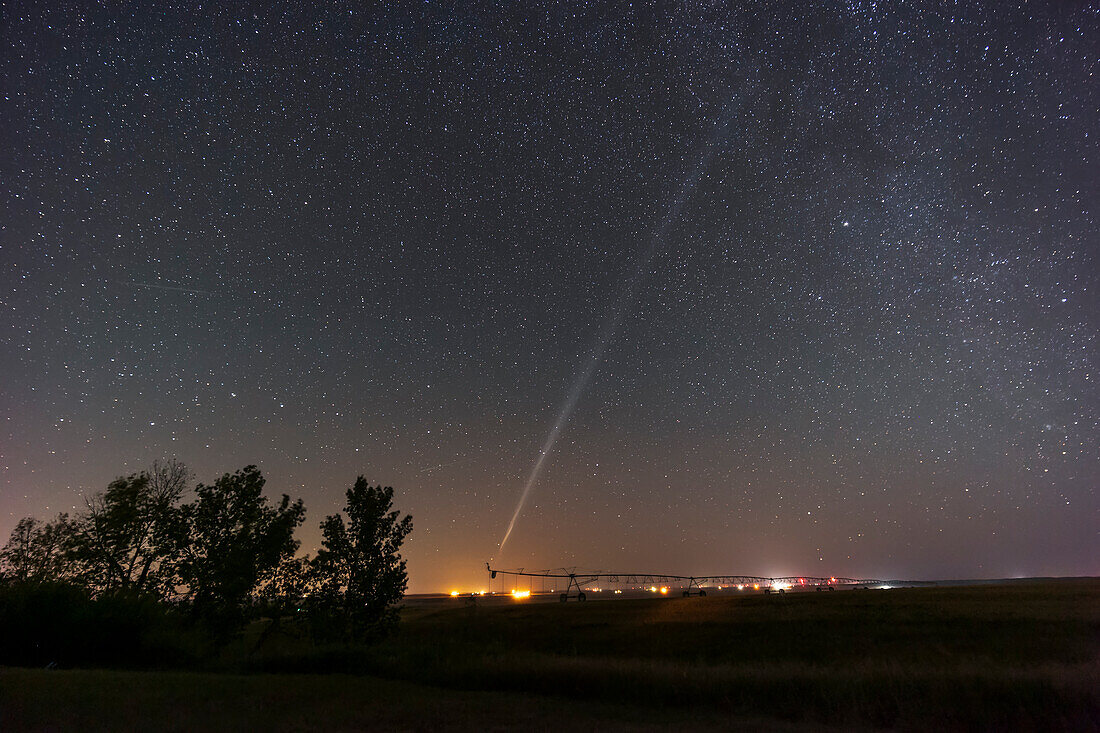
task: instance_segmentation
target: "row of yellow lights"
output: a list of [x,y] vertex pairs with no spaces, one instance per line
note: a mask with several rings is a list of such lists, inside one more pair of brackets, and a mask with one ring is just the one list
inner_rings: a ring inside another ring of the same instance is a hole
[[[521,590],[513,589],[510,594],[516,599],[528,598],[531,594],[531,590]],[[669,590],[668,587],[663,586],[659,588],[655,586],[651,586],[648,590],[654,593],[668,594]],[[785,590],[791,588],[791,584],[787,583],[774,583],[770,586],[776,590]],[[473,592],[472,595],[486,595],[488,591],[483,590]],[[450,596],[455,597],[460,595],[460,591],[454,590],[450,592]],[[760,584],[753,584],[753,590],[760,590]],[[737,585],[737,590],[743,590],[745,585]],[[602,589],[597,588],[588,590],[598,592]],[[615,594],[621,594],[621,590],[615,590]],[[723,589],[723,586],[718,586],[719,590]],[[833,583],[836,579],[831,579]]]

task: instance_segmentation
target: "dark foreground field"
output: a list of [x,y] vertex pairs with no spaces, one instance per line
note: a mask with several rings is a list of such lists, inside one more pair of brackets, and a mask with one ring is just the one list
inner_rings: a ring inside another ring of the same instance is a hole
[[695,598],[665,598],[468,607],[461,602],[407,609],[400,633],[374,649],[314,648],[286,634],[251,656],[239,649],[220,663],[224,669],[255,674],[0,670],[0,730],[39,729],[480,729],[632,729],[645,727],[711,729],[891,728],[917,730],[1100,730],[1100,580],[989,586]]

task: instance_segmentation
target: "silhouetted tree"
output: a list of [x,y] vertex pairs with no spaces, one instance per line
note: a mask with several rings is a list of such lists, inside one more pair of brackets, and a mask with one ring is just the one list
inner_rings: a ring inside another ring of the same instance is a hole
[[171,591],[172,579],[170,568],[176,550],[181,516],[177,504],[186,489],[189,473],[182,463],[172,461],[167,463],[155,463],[151,470],[117,479],[107,486],[106,491],[87,500],[86,509],[73,520],[71,541],[67,554],[76,564],[74,571],[85,586],[99,594],[116,591],[151,593],[163,596]]
[[261,578],[274,569],[285,559],[292,557],[298,546],[293,536],[295,528],[304,520],[304,507],[301,499],[292,504],[286,494],[276,506],[271,506],[262,492],[265,481],[256,466],[248,466],[232,474],[225,474],[212,485],[200,485],[195,488],[196,501],[184,506],[182,511],[186,527],[177,567],[179,581],[186,586],[188,599],[196,616],[209,624],[217,633],[228,634],[239,628],[245,617],[245,609]]
[[308,584],[308,570],[311,558],[306,557],[286,557],[274,568],[261,577],[253,596],[254,610],[257,617],[268,619],[268,623],[257,640],[253,650],[259,649],[269,638],[283,630],[284,617],[293,617],[303,611],[309,593]]
[[7,583],[38,583],[51,582],[67,579],[71,574],[68,552],[72,534],[72,529],[67,514],[60,514],[54,522],[44,522],[33,517],[27,517],[20,520],[12,532],[8,542],[0,552],[0,579]]
[[321,525],[322,545],[309,567],[312,584],[311,606],[316,634],[342,636],[346,639],[368,640],[382,636],[389,631],[397,620],[395,604],[401,600],[407,586],[406,562],[399,554],[400,547],[412,528],[412,517],[399,518],[400,512],[392,510],[393,487],[371,487],[361,475],[346,493],[345,519],[340,513],[327,517]]

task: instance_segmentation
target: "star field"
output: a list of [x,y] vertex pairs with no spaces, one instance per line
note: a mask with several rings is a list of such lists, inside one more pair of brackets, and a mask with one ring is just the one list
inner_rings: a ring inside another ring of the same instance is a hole
[[[337,510],[356,475],[396,487],[396,506],[415,517],[407,547],[411,592],[478,587],[563,399],[615,313],[622,315],[509,540],[503,565],[547,568],[564,564],[623,571],[928,578],[1100,574],[1100,395],[1098,367],[1100,232],[1095,219],[1100,124],[1100,13],[1094,5],[886,3],[779,3],[744,11],[703,3],[644,3],[639,6],[506,3],[282,4],[250,12],[217,5],[3,4],[0,196],[0,534],[23,516],[71,511],[115,476],[176,456],[204,480],[255,462],[276,491],[306,500],[303,550],[313,551],[321,518]],[[651,258],[643,253],[667,219],[667,229]]]

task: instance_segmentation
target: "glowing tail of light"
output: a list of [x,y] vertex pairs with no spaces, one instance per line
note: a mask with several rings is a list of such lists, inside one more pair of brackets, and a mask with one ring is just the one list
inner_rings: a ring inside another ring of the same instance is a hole
[[676,197],[668,208],[660,226],[638,258],[635,267],[628,277],[621,295],[610,307],[596,345],[588,357],[584,367],[573,382],[568,394],[529,474],[514,512],[498,548],[498,557],[502,555],[505,546],[548,457],[552,451],[559,436],[571,417],[580,398],[595,372],[627,311],[634,305],[638,288],[651,262],[663,245],[671,226],[675,223],[713,157],[716,148],[732,116],[728,108],[720,116],[696,166],[684,180]]
[[583,391],[602,357],[608,342],[608,338],[602,338],[590,356],[585,368],[574,382],[553,426],[550,431],[530,472],[498,550],[501,554],[532,489],[540,474],[547,457],[552,451],[557,439],[572,413]]

